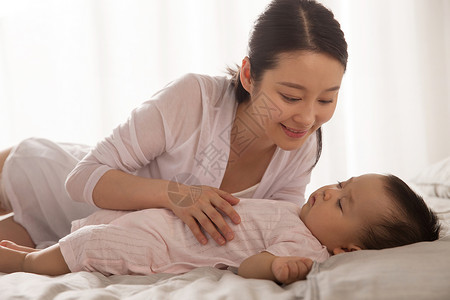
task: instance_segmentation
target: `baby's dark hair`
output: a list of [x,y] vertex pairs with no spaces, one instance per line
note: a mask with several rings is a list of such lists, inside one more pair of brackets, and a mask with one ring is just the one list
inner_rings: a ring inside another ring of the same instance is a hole
[[362,245],[365,249],[380,249],[396,247],[424,241],[433,241],[438,239],[441,227],[435,213],[427,206],[422,197],[413,191],[406,183],[396,176],[388,174],[384,178],[384,187],[388,197],[393,200],[394,208],[381,221],[376,224],[372,224],[363,229],[361,241]]

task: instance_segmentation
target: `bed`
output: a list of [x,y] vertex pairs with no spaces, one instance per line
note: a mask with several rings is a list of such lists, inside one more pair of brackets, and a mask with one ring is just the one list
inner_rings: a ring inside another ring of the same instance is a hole
[[315,263],[306,280],[288,285],[280,286],[271,281],[244,279],[234,274],[233,270],[221,270],[213,268],[198,268],[182,275],[158,274],[147,276],[114,276],[106,277],[98,273],[78,272],[55,277],[23,273],[4,274],[0,273],[0,299],[338,299],[450,299],[450,157],[427,168],[407,182],[419,192],[439,216],[443,229],[439,241],[420,243],[397,248],[381,250],[365,250],[333,256],[323,263]]

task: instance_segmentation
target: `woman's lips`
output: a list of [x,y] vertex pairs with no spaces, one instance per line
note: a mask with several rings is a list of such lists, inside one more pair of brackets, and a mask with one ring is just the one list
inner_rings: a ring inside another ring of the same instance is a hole
[[280,123],[283,130],[288,137],[295,138],[301,138],[307,134],[308,132],[308,130],[305,130],[301,131],[291,128],[288,127]]

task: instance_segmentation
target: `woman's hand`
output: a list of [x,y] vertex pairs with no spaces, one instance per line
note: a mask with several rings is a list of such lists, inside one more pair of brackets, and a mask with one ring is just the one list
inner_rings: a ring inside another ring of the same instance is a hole
[[271,265],[272,272],[278,282],[285,284],[288,284],[300,280],[304,280],[312,268],[313,262],[311,259],[302,257],[276,257],[272,262],[272,267]]
[[234,238],[234,233],[225,221],[223,216],[219,211],[223,212],[227,216],[236,224],[240,224],[240,217],[232,206],[238,203],[239,199],[224,191],[208,186],[192,186],[180,184],[176,182],[169,182],[168,189],[168,208],[184,222],[191,230],[198,241],[202,244],[207,244],[207,239],[200,228],[200,225],[219,245],[223,245]]

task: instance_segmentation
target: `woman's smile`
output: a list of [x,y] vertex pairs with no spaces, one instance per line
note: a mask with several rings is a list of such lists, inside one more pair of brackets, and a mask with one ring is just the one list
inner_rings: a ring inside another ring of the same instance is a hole
[[288,137],[293,138],[301,138],[305,136],[309,131],[310,130],[301,130],[303,131],[293,129],[293,128],[288,127],[281,123],[280,123],[283,130]]
[[[336,107],[339,89],[344,72],[344,68],[338,60],[325,54],[305,51],[295,51],[288,54],[278,54],[276,67],[266,71],[258,82],[243,76],[246,89],[252,98],[241,111],[239,118],[249,119],[247,112],[251,112],[254,116],[261,115],[261,98],[267,112],[262,122],[257,121],[261,131],[258,135],[286,151],[298,150],[319,127],[330,120]],[[250,73],[249,59],[246,58],[241,74]],[[266,97],[258,98],[259,94]]]

